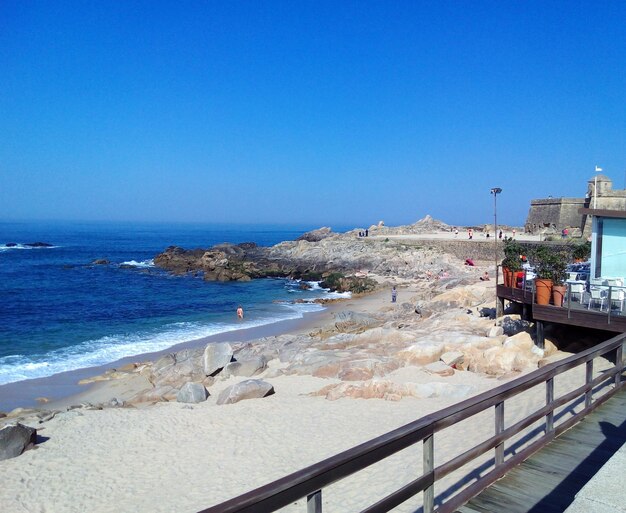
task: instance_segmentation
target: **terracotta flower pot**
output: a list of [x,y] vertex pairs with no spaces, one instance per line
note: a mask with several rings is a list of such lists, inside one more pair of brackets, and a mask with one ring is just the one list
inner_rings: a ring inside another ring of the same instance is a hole
[[502,269],[503,275],[503,285],[507,287],[511,287],[510,282],[511,282],[510,278],[511,272],[507,267],[503,267]]
[[536,295],[536,300],[537,304],[542,305],[549,305],[551,297],[552,291],[552,280],[548,279],[540,279],[535,279]]
[[564,301],[567,291],[567,287],[564,285],[553,285],[552,290],[552,297],[554,306],[559,306],[559,307],[563,306]]

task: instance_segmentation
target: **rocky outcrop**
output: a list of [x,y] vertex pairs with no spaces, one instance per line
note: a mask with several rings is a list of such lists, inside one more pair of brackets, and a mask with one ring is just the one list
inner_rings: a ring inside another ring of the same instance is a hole
[[53,244],[48,243],[44,242],[34,242],[30,243],[25,243],[24,246],[27,247],[38,248],[42,248],[53,247]]
[[265,381],[256,379],[251,379],[233,385],[223,390],[218,397],[217,402],[218,405],[231,404],[244,400],[265,397],[274,393],[274,389],[272,385]]
[[310,242],[318,242],[328,237],[333,233],[330,227],[323,227],[318,229],[307,232],[296,239],[297,241],[304,240]]
[[[271,247],[260,247],[250,244],[221,244],[211,248],[187,250],[172,245],[154,258],[155,265],[177,274],[194,273],[202,274],[205,279],[222,281],[243,280],[266,277],[287,277],[317,281],[324,280],[332,290],[349,290],[355,292],[368,292],[374,284],[367,276],[368,271],[380,276],[391,276],[403,278],[416,278],[427,271],[436,273],[443,269],[449,270],[454,259],[440,250],[430,247],[420,247],[402,242],[370,237],[358,237],[358,230],[341,234],[333,233],[327,226],[305,234],[295,241],[286,241]],[[417,233],[437,227],[442,230],[447,226],[428,217],[414,225],[391,229],[384,226],[376,226],[371,229],[372,236],[376,231],[394,233]]]
[[336,321],[335,326],[338,331],[344,333],[358,333],[382,324],[382,322],[371,316],[351,311],[340,311],[335,316]]
[[0,429],[0,460],[12,458],[20,455],[28,448],[36,443],[37,431],[35,428],[29,427],[19,423],[7,425]]
[[341,398],[370,399],[374,398],[395,401],[401,400],[403,397],[432,398],[461,399],[470,395],[475,390],[469,385],[458,385],[436,382],[420,384],[412,383],[399,384],[388,380],[371,380],[360,383],[349,383],[331,384],[310,395],[323,396],[329,400],[336,400]]

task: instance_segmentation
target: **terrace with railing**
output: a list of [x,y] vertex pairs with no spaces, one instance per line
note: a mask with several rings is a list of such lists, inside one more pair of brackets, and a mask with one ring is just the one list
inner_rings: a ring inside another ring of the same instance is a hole
[[[325,491],[331,494],[337,490],[330,486],[407,449],[422,454],[422,468],[390,467],[397,473],[401,473],[405,484],[360,511],[371,513],[386,512],[402,505],[408,511],[428,513],[453,512],[528,457],[548,444],[623,389],[623,346],[626,335],[622,334],[592,348],[554,363],[462,402],[416,420],[411,423],[245,494],[204,510],[200,513],[270,512],[286,507],[294,511],[296,501],[306,498],[306,513],[321,513],[328,498]],[[485,415],[490,416],[494,434],[472,448],[464,446],[462,432],[465,421],[474,418],[484,426]],[[461,451],[451,459],[441,462],[436,451],[438,437],[447,430],[458,428],[462,430],[455,439]],[[546,398],[534,411],[522,417],[516,416],[515,399],[526,393],[531,393],[535,399]],[[575,389],[563,390],[557,385],[561,376],[576,371],[583,379]],[[335,510],[347,511],[339,499],[333,501]],[[461,474],[450,485],[449,477],[460,470]],[[501,511],[507,511],[506,496],[499,505]]]

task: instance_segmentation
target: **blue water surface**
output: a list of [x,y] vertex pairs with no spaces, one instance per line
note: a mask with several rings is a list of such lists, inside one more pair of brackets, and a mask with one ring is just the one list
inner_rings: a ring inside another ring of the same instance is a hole
[[[153,257],[170,245],[192,248],[206,248],[221,242],[253,242],[265,246],[294,239],[314,226],[263,226],[84,222],[0,222],[0,384],[53,375],[64,371],[105,364],[123,357],[166,349],[178,343],[217,333],[301,317],[306,312],[322,309],[318,304],[292,303],[296,299],[310,299],[327,295],[322,289],[302,290],[297,283],[282,279],[268,279],[229,283],[209,282],[193,276],[177,277],[152,266]],[[237,321],[234,311],[240,303],[246,312],[244,322]],[[26,248],[25,243],[44,242],[54,245],[49,248]],[[109,265],[93,265],[95,259],[108,259]],[[8,247],[7,243],[17,243],[18,247]]]

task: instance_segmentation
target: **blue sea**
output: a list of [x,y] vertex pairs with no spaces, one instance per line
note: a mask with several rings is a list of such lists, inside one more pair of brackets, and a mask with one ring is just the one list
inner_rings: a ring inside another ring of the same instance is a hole
[[[252,242],[266,246],[293,239],[316,226],[264,226],[87,222],[0,222],[0,385],[28,379],[50,376],[61,372],[103,365],[125,357],[164,350],[177,344],[211,335],[303,317],[306,312],[320,311],[323,307],[316,303],[294,303],[296,299],[312,300],[333,295],[313,284],[310,290],[303,290],[297,282],[285,279],[265,279],[248,282],[206,282],[200,277],[172,275],[153,266],[152,258],[172,244],[187,248],[206,248],[221,242]],[[238,304],[244,307],[245,319],[238,322],[235,312]],[[28,243],[47,242],[53,247],[31,248]],[[109,265],[93,265],[95,259],[108,259]]]

